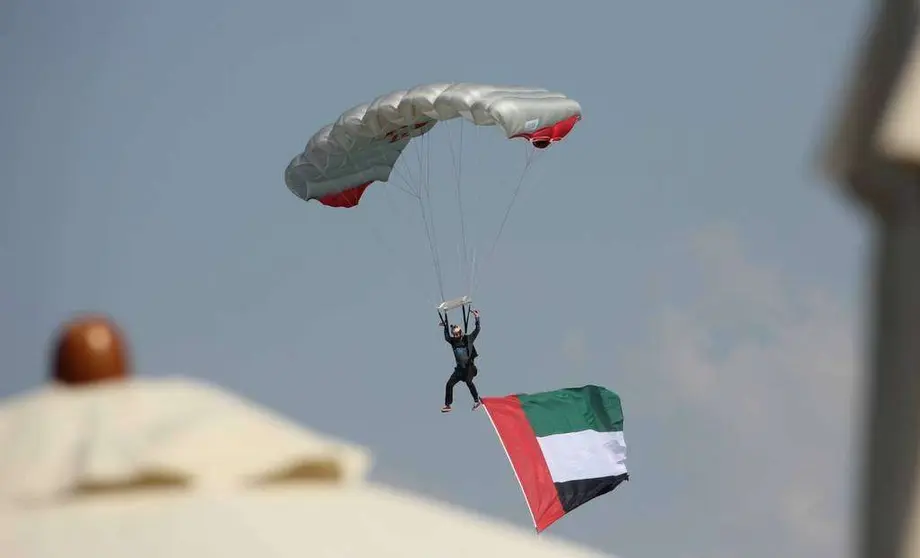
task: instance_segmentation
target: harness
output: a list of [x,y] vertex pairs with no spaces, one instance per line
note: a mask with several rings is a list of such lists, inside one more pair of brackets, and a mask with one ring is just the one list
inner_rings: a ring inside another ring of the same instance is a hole
[[[465,368],[458,364],[455,366],[460,369],[464,368],[468,375],[475,365],[475,358],[479,355],[474,355],[475,346],[471,350],[469,334],[469,318],[472,312],[472,309],[470,304],[468,298],[463,298],[460,305],[462,313],[463,324],[461,336],[465,338],[465,347],[468,358]],[[448,314],[448,309],[441,310],[439,306],[438,314],[442,324],[449,325]],[[446,303],[442,303],[443,308]]]

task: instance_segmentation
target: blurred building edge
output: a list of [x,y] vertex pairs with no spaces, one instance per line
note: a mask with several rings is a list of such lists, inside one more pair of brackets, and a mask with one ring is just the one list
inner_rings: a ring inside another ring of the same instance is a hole
[[[821,154],[821,165],[827,176],[860,202],[865,207],[883,219],[898,211],[903,198],[917,187],[916,173],[913,167],[891,157],[880,143],[880,132],[892,106],[892,97],[902,82],[902,77],[913,46],[917,22],[917,9],[915,0],[874,0],[874,20],[867,30],[865,44],[857,56],[850,80],[843,89],[844,95],[835,101],[839,102],[837,114]],[[894,127],[889,123],[886,128],[894,132]]]
[[[184,378],[146,379],[131,376],[126,343],[111,323],[96,316],[70,323],[62,332],[53,355],[57,366],[51,386],[0,402],[0,556],[6,558],[221,557],[358,557],[375,556],[441,558],[495,555],[598,557],[605,555],[444,504],[367,481],[372,456],[366,449],[314,433],[214,386]],[[64,359],[60,347],[73,352]]]
[[822,162],[827,174],[870,211],[875,225],[870,367],[867,396],[867,425],[860,501],[854,507],[858,524],[855,558],[920,558],[920,385],[920,193],[920,91],[917,76],[917,0],[875,0],[875,16]]

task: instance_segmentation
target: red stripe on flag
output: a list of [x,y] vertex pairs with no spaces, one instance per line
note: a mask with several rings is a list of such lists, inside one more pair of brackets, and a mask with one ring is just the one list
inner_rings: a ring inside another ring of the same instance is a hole
[[542,531],[565,514],[556,489],[535,434],[524,412],[519,399],[513,395],[504,397],[488,397],[482,398],[483,405],[499,437],[511,464],[530,510],[535,527],[538,532]]

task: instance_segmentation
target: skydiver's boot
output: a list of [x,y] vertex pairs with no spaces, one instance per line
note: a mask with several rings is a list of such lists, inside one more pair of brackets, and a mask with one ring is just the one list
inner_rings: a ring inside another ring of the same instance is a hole
[[451,411],[451,406],[447,405],[446,405],[441,408],[441,412],[443,413],[447,413]]
[[482,404],[481,400],[476,400],[472,408],[472,410],[475,410],[481,406]]

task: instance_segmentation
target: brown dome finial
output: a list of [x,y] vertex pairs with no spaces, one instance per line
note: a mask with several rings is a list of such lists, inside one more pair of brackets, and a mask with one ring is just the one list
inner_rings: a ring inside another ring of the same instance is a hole
[[98,313],[80,316],[64,324],[58,334],[54,348],[52,373],[55,380],[62,383],[72,385],[81,385],[126,378],[130,371],[130,359],[128,347],[122,332],[112,320]]

